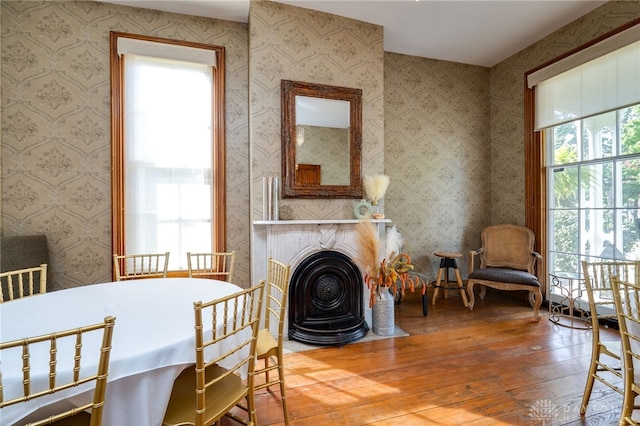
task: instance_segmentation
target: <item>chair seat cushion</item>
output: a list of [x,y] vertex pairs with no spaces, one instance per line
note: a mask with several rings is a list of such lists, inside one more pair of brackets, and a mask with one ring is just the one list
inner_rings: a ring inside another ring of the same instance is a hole
[[537,287],[541,286],[536,276],[525,271],[506,268],[487,268],[483,269],[478,269],[469,274],[469,279],[483,280],[500,282],[527,285]]

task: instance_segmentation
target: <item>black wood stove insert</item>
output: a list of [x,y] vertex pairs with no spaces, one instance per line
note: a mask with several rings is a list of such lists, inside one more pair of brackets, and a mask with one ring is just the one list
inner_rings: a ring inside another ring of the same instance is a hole
[[289,292],[289,339],[315,345],[342,345],[364,337],[369,329],[364,319],[363,296],[363,281],[359,269],[347,255],[336,251],[321,251],[311,255],[302,261],[291,276]]

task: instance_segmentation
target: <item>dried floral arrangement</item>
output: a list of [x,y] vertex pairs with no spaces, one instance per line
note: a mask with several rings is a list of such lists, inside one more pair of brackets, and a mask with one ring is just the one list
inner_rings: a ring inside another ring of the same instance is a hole
[[376,175],[372,176],[366,175],[363,180],[363,185],[366,195],[370,199],[373,206],[377,205],[378,201],[383,198],[389,185],[390,181],[389,176],[385,175]]
[[365,274],[364,279],[370,291],[369,300],[369,306],[373,307],[380,292],[390,289],[394,297],[399,291],[403,296],[407,288],[414,292],[416,285],[422,285],[422,295],[427,290],[427,284],[419,277],[408,273],[414,269],[409,255],[400,251],[402,244],[402,238],[395,226],[389,229],[387,233],[386,245],[389,255],[379,261],[380,242],[373,224],[369,221],[360,221],[357,226],[359,249],[360,247],[358,262]]

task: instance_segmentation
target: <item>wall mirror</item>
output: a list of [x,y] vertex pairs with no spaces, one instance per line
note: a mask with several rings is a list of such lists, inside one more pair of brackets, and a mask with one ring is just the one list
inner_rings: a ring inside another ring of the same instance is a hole
[[362,91],[357,89],[285,80],[281,80],[282,121],[282,197],[317,198],[362,198],[361,156],[362,134]]

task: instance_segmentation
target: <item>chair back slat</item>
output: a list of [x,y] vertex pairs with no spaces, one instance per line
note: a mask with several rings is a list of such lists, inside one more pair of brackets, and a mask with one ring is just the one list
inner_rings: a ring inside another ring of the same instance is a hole
[[0,273],[0,303],[37,294],[46,293],[47,271],[47,264],[42,264],[36,267],[10,271]]
[[284,417],[284,425],[289,424],[285,387],[283,339],[284,329],[284,322],[288,296],[289,282],[291,267],[272,258],[268,258],[265,305],[264,314],[262,319],[263,323],[258,335],[257,352],[257,358],[259,363],[254,374],[265,378],[255,385],[254,389],[269,389],[273,386],[279,385],[280,391],[280,396]]
[[[196,361],[195,365],[196,405],[195,424],[210,424],[214,418],[219,418],[220,413],[215,413],[213,418],[207,418],[206,396],[207,390],[223,383],[230,376],[247,376],[245,383],[245,395],[253,391],[253,381],[256,353],[256,344],[264,282],[260,282],[258,285],[226,297],[205,302],[198,301],[194,303],[195,324],[195,339]],[[223,348],[220,355],[208,361],[205,360],[205,353],[213,344]],[[224,361],[238,353],[242,354],[234,365],[216,369],[212,367],[223,365]],[[212,327],[211,334],[205,336],[204,329],[204,321],[206,317]],[[214,370],[215,374],[207,375]]]
[[199,253],[187,252],[188,268],[188,277],[215,279],[230,282],[232,283],[235,264],[236,251],[229,252]]
[[113,254],[114,272],[114,277],[116,281],[150,278],[166,278],[168,269],[169,252],[163,253],[155,253],[139,254],[121,255]]
[[[106,383],[115,317],[110,316],[105,318],[102,323],[95,324],[33,337],[27,337],[22,339],[0,343],[0,352],[3,361],[0,365],[0,408],[25,402],[87,383],[95,382],[93,400],[81,406],[55,414],[46,418],[29,424],[33,426],[45,425],[77,414],[91,409],[91,426],[97,426],[101,424],[102,413],[105,400]],[[19,347],[22,360],[22,393],[7,395],[3,382],[4,377],[3,370],[7,364],[10,356],[19,356],[11,350]],[[32,355],[32,349],[35,345],[48,342],[48,377],[46,389],[37,390],[33,387],[32,378],[34,369]],[[102,332],[102,339],[97,350],[98,361],[95,373],[89,374],[82,369],[83,351],[83,338],[93,332]],[[72,356],[72,377],[64,383],[58,383],[59,373],[58,368],[60,364],[59,353],[61,342],[68,338],[73,340],[68,344],[73,345]]]
[[[584,281],[590,307],[590,317],[593,318],[595,314],[599,319],[616,318],[612,287],[610,276],[616,276],[622,280],[635,281],[636,272],[640,265],[640,261],[597,261],[593,262],[581,261]],[[602,309],[598,309],[604,306],[608,306],[612,309],[610,314],[602,313]]]
[[291,267],[272,258],[269,258],[268,265],[266,289],[266,300],[264,322],[265,320],[264,328],[271,331],[272,322],[277,323],[278,329],[273,332],[279,336],[282,336],[284,324],[284,317],[287,301],[290,272]]
[[619,420],[620,425],[628,424],[635,425],[639,423],[632,418],[636,399],[640,394],[640,383],[636,378],[635,371],[640,362],[640,283],[633,283],[612,275],[610,278],[618,321],[618,325],[622,344],[622,354],[624,369],[623,377],[624,381],[623,405]]

